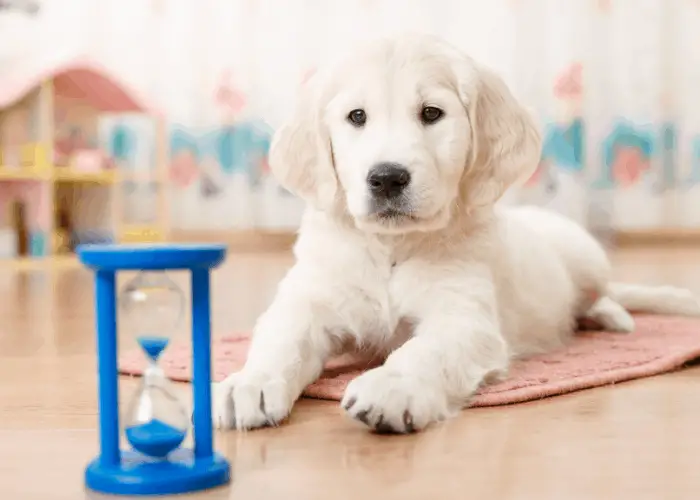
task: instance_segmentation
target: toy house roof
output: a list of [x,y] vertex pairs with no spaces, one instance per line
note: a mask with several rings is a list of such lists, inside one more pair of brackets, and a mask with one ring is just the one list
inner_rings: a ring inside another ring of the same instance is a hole
[[87,59],[71,59],[59,61],[41,61],[36,58],[27,58],[27,60],[17,63],[0,64],[0,72],[4,76],[0,80],[0,109],[8,106],[21,99],[44,82],[52,79],[56,95],[84,100],[101,111],[110,112],[145,112],[156,113],[156,111],[141,94],[130,88],[109,71],[97,62]]

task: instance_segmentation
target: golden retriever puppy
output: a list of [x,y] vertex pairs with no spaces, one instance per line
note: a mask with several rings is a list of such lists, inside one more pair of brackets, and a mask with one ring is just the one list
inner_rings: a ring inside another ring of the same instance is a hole
[[305,387],[319,376],[326,360],[350,343],[368,351],[387,355],[384,364],[363,374],[349,385],[341,404],[350,416],[379,432],[405,433],[420,430],[461,410],[480,385],[505,374],[512,358],[558,348],[572,336],[578,319],[588,318],[606,329],[631,332],[635,324],[627,309],[697,315],[700,311],[696,298],[686,290],[609,283],[610,266],[604,250],[582,227],[558,215],[532,207],[506,208],[496,204],[508,187],[533,173],[540,156],[540,137],[536,123],[497,75],[438,38],[422,35],[404,35],[370,43],[318,72],[303,90],[294,114],[276,134],[271,150],[270,167],[282,185],[308,202],[295,248],[296,262],[281,283],[272,303],[256,324],[246,366],[215,387],[215,421],[220,428],[250,429],[282,422]]

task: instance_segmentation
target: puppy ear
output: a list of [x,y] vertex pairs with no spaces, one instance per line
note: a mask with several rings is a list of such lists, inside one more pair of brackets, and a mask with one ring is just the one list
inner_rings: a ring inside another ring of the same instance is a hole
[[277,180],[284,188],[320,209],[329,209],[336,197],[338,183],[333,162],[332,150],[329,133],[322,119],[320,101],[323,93],[316,75],[315,75],[303,85],[297,104],[290,120],[281,127],[274,135],[270,149],[269,158],[270,169]]
[[[528,111],[518,102],[502,79],[490,70],[477,67],[476,98],[466,96],[468,110],[472,129],[472,149],[468,165],[463,178],[464,200],[469,206],[480,206],[492,204],[498,200],[510,186],[521,180],[529,177],[536,170],[541,154],[541,136],[535,121]],[[474,96],[474,63],[471,64],[469,85]]]

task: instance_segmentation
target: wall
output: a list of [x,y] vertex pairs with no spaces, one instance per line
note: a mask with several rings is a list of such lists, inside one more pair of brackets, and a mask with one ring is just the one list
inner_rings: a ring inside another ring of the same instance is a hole
[[166,110],[173,125],[171,140],[175,184],[174,223],[183,228],[295,227],[301,204],[278,188],[267,172],[264,156],[271,134],[288,113],[296,90],[308,72],[335,52],[372,35],[407,29],[437,32],[501,73],[519,97],[538,113],[547,138],[538,175],[509,198],[549,205],[589,224],[633,229],[666,226],[700,226],[700,101],[695,98],[700,80],[700,2],[693,0],[335,0],[45,0],[41,14],[31,21],[18,14],[0,14],[0,34],[14,44],[0,44],[0,65],[17,57],[39,57],[43,50],[88,53],[98,58],[130,85],[149,95],[155,105]]

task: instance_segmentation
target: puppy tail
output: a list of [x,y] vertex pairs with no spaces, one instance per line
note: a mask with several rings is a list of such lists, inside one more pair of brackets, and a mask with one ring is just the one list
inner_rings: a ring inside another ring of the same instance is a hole
[[607,291],[607,296],[630,312],[646,313],[664,315],[674,315],[700,317],[700,300],[690,290],[668,286],[647,286],[619,283],[609,283]]

